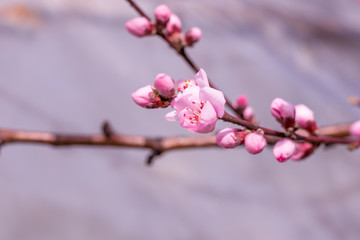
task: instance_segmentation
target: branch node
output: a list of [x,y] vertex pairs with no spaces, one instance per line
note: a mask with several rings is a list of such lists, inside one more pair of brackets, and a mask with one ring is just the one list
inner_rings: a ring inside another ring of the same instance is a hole
[[146,165],[149,166],[150,166],[154,163],[155,157],[159,156],[161,155],[163,151],[159,150],[153,150],[151,154],[148,157],[146,161]]
[[113,129],[111,125],[108,121],[104,121],[103,126],[102,124],[102,129],[103,133],[107,139],[111,139],[114,134],[115,134]]

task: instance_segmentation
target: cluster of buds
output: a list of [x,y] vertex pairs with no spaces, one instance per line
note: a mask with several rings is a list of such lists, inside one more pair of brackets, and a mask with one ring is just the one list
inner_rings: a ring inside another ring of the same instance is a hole
[[290,159],[295,160],[299,160],[303,159],[307,157],[315,150],[315,146],[312,144],[307,142],[297,143],[292,140],[288,139],[284,139],[279,141],[274,145],[273,150],[273,154],[276,159],[280,162],[284,162]]
[[[305,130],[312,134],[317,130],[317,126],[314,115],[313,111],[303,104],[294,105],[280,98],[275,98],[271,104],[271,113],[275,118],[282,126],[285,130],[300,128]],[[297,143],[292,140],[288,139],[284,139],[279,141],[274,145],[273,152],[274,157],[280,162],[288,161],[290,158],[294,160],[300,160],[305,158],[311,154],[315,150],[315,146],[313,144],[305,142],[301,143]]]
[[163,73],[161,73],[156,76],[154,83],[154,86],[150,85],[145,86],[132,93],[132,98],[135,103],[140,106],[144,108],[152,109],[157,108],[166,108],[170,103],[175,93],[175,82],[171,77]]
[[280,98],[275,98],[271,104],[271,113],[280,124],[286,129],[298,127],[306,130],[311,133],[317,130],[317,126],[314,115],[313,111],[303,104],[299,104],[295,106],[288,102]]
[[[301,104],[295,106],[280,98],[273,99],[271,106],[271,113],[280,124],[287,130],[298,128],[304,129],[311,133],[313,133],[317,128],[313,111],[306,106]],[[266,140],[262,131],[260,130],[253,132],[248,130],[232,129],[228,128],[219,132],[216,139],[217,144],[225,148],[233,148],[242,144],[244,144],[247,151],[252,154],[257,154],[261,152],[267,144]],[[299,160],[306,158],[315,150],[316,146],[307,142],[298,143],[290,139],[282,139],[275,144],[273,148],[273,156],[280,162],[284,162],[290,159]],[[252,108],[248,106],[247,97],[241,94],[233,104],[233,106],[242,116],[246,120],[250,122],[255,122]],[[358,128],[359,140],[360,138],[360,120],[357,126],[354,122],[354,129]],[[248,115],[247,111],[251,113]]]
[[242,118],[254,124],[256,124],[256,120],[254,115],[254,111],[252,107],[248,105],[248,100],[246,96],[245,95],[241,95],[237,97],[236,101],[232,104],[234,109],[239,113]]
[[167,5],[162,4],[155,8],[155,21],[153,22],[146,17],[137,17],[132,19],[128,21],[125,25],[128,31],[132,34],[138,37],[142,37],[158,33],[165,37],[170,43],[179,50],[185,46],[191,46],[201,38],[202,32],[198,27],[194,27],[189,30],[185,33],[182,32],[182,24],[180,18],[175,14],[171,12]]
[[261,153],[267,144],[262,132],[260,131],[252,132],[247,130],[243,130],[234,128],[225,128],[218,133],[216,137],[216,143],[220,146],[227,149],[232,148],[234,148],[243,144],[245,145],[245,149],[251,154],[256,154]]
[[177,85],[178,91],[175,95],[175,82],[171,77],[163,73],[156,75],[154,86],[148,85],[139,89],[132,94],[132,98],[136,104],[142,107],[151,109],[160,107],[164,108],[170,106],[175,110],[165,115],[167,121],[179,121],[181,126],[191,132],[204,133],[209,133],[214,130],[217,120],[224,115],[225,107],[225,98],[222,92],[210,87],[206,73],[202,68],[195,76],[195,79],[183,80],[178,81]]

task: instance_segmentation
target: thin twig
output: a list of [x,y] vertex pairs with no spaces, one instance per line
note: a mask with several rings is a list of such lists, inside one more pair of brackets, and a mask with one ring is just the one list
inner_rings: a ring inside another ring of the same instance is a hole
[[[187,54],[184,47],[180,49],[179,49],[167,38],[165,36],[162,32],[158,31],[155,33],[159,36],[171,46],[184,60],[194,71],[196,74],[199,70],[199,67],[193,62]],[[126,0],[140,15],[146,17],[150,22],[150,17],[132,0]],[[233,106],[230,100],[225,96],[226,104],[232,110],[239,115],[240,115],[239,111],[233,107]],[[209,83],[210,87],[217,89],[211,81],[209,78]]]
[[[256,130],[261,129],[265,135],[268,135],[283,138],[290,138],[294,140],[305,141],[312,143],[316,143],[335,144],[333,143],[346,144],[353,143],[354,140],[341,137],[334,137],[330,135],[326,136],[327,135],[317,136],[304,136],[297,133],[287,134],[283,132],[277,131],[260,126],[255,125],[245,120],[240,119],[230,115],[229,113],[225,112],[224,116],[221,119],[224,121],[233,123],[244,127],[250,130]],[[330,131],[328,126],[327,129],[321,130],[316,131],[319,133],[323,132],[323,135],[326,131]],[[345,133],[346,131],[342,125],[342,133]],[[345,124],[345,128],[349,128],[349,124]],[[337,128],[334,126],[332,126],[332,129]],[[347,134],[348,136],[348,129]]]

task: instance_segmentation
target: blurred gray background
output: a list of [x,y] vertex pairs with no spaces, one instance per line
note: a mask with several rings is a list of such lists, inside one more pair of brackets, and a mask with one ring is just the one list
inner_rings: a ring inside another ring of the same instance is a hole
[[[178,239],[252,239],[301,240],[360,239],[360,151],[348,152],[343,145],[319,150],[306,161],[280,164],[273,158],[270,147],[258,156],[250,156],[242,147],[232,150],[214,148],[165,152],[150,169],[143,164],[149,151],[120,148],[82,147],[68,147],[56,148],[42,145],[14,144],[1,148],[0,165],[0,239],[29,240],[155,239],[159,240]],[[131,100],[131,93],[145,84],[151,84],[157,73],[164,72],[177,79],[193,77],[194,73],[161,39],[154,37],[139,39],[129,35],[124,27],[126,21],[138,15],[124,0],[0,0],[0,127],[66,133],[97,133],[103,120],[109,120],[118,132],[151,136],[195,135],[179,127],[178,123],[164,121],[164,116],[170,109],[152,111],[139,108]],[[360,96],[360,2],[353,0],[324,0],[312,1],[280,0],[152,1],[138,0],[139,3],[150,16],[158,4],[165,3],[182,19],[184,31],[195,25],[203,29],[203,38],[188,54],[205,70],[217,86],[233,99],[240,94],[246,94],[261,124],[279,130],[278,125],[268,112],[272,98],[281,97],[295,104],[304,103],[314,110],[319,126],[360,119],[360,110],[346,103],[346,98],[351,95]],[[219,122],[218,129],[229,125]]]

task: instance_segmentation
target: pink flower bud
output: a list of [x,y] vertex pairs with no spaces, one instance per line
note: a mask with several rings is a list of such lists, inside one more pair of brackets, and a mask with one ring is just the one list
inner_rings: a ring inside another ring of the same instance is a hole
[[129,32],[134,35],[138,37],[142,37],[148,35],[153,34],[155,29],[154,28],[154,27],[148,19],[144,17],[136,17],[126,22],[126,27]]
[[225,128],[218,133],[216,137],[216,143],[220,146],[224,147],[225,148],[234,148],[244,143],[245,135],[246,137],[246,132],[243,130],[238,129],[234,128]]
[[244,95],[240,95],[233,104],[233,107],[237,109],[243,110],[247,107],[248,103],[247,97]]
[[135,103],[140,106],[144,108],[149,108],[149,109],[161,107],[162,106],[162,102],[160,98],[154,93],[154,89],[153,86],[149,85],[148,85],[144,87],[143,87],[132,93],[132,98]]
[[168,7],[167,5],[163,4],[156,7],[155,12],[155,16],[158,23],[162,24],[166,23],[169,19],[172,13]]
[[163,73],[161,73],[156,76],[154,84],[155,85],[155,89],[158,91],[159,95],[164,96],[162,97],[168,98],[172,97],[175,93],[175,83],[173,79],[168,75]]
[[173,14],[172,13],[169,19],[169,20],[166,25],[166,29],[169,35],[172,35],[174,33],[180,33],[181,31],[182,24],[180,19],[179,19],[177,15]]
[[248,134],[245,138],[245,147],[247,151],[251,154],[257,154],[261,152],[262,152],[266,145],[267,144],[265,139],[263,135],[257,132],[255,132]]
[[295,152],[296,151],[295,142],[291,140],[287,139],[284,139],[279,141],[274,145],[273,150],[273,154],[276,159],[280,162],[284,162],[288,160]]
[[294,154],[291,157],[292,160],[299,160],[303,159],[307,157],[312,153],[313,153],[314,149],[314,145],[310,143],[306,142],[302,142],[304,143],[296,143],[296,150]]
[[317,128],[313,111],[303,104],[299,104],[295,106],[296,112],[295,116],[295,120],[298,126],[307,130],[311,132],[315,131]]
[[354,136],[360,140],[360,120],[357,121],[351,124],[350,128],[349,130],[351,135]]
[[254,111],[252,107],[248,106],[247,106],[243,112],[244,119],[248,121],[253,122],[254,118]]
[[185,41],[188,46],[191,46],[201,38],[202,34],[201,29],[197,27],[193,27],[188,31],[186,32],[185,37]]
[[295,123],[295,107],[291,104],[280,98],[276,98],[272,101],[271,106],[271,114],[275,117],[278,122],[282,124],[282,126],[286,129],[290,127],[293,127]]

